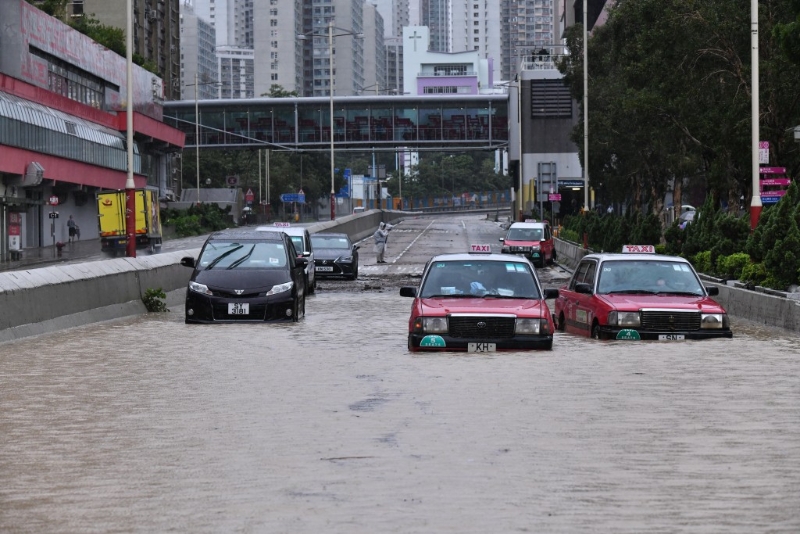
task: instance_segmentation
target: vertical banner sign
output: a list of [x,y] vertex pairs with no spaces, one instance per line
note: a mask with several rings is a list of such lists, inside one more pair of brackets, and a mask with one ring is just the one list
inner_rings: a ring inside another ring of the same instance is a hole
[[759,165],[769,165],[769,141],[759,141]]
[[9,249],[15,251],[21,250],[21,213],[9,212],[8,217],[8,227]]

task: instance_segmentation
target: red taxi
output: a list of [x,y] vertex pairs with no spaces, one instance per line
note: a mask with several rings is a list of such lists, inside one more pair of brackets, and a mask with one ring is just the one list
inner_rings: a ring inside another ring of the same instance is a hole
[[527,221],[513,223],[509,228],[505,237],[499,239],[503,242],[502,253],[523,255],[529,259],[536,265],[540,267],[554,262],[556,258],[555,244],[549,223],[544,221],[525,220]]
[[526,258],[503,254],[492,254],[490,244],[471,245],[471,252],[436,255],[426,265],[419,287],[402,287],[399,295],[414,298],[409,323],[408,345],[409,351],[447,351],[492,352],[506,350],[552,349],[554,323],[545,299],[558,297],[558,290],[542,288],[533,266]]
[[559,330],[590,336],[597,339],[647,339],[667,341],[678,341],[686,339],[727,338],[733,337],[725,309],[710,297],[719,294],[716,286],[704,287],[690,263],[684,258],[654,254],[654,247],[625,245],[622,253],[589,254],[582,259],[568,284],[560,289],[555,304],[556,323]]

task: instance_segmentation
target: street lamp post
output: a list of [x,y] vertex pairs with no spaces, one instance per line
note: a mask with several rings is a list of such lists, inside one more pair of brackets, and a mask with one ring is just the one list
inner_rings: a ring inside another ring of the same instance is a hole
[[127,0],[126,9],[126,82],[127,102],[126,106],[127,176],[125,187],[126,191],[126,256],[136,258],[135,223],[136,219],[135,206],[135,183],[133,175],[134,167],[133,134],[133,108],[134,102],[132,74],[133,70],[132,64],[133,34],[133,11],[132,0]]
[[201,85],[221,85],[221,82],[216,81],[210,82],[198,82],[198,72],[196,71],[194,76],[195,82],[194,84],[187,84],[186,87],[194,85],[195,115],[195,134],[196,156],[196,174],[197,196],[197,205],[201,205],[200,194],[200,165],[199,154],[200,150],[199,127],[199,104],[198,87]]
[[[359,33],[355,33],[344,29],[334,27],[333,23],[333,19],[330,19],[327,26],[328,47],[329,57],[329,67],[330,85],[329,90],[330,122],[330,167],[331,187],[330,198],[331,220],[335,220],[335,178],[334,139],[335,135],[334,114],[334,87],[335,85],[333,61],[333,39],[340,36],[351,35],[357,38],[363,38],[363,34]],[[307,34],[300,34],[295,37],[300,40],[305,40],[308,35],[318,35],[313,33]],[[334,30],[342,31],[343,33],[334,34]]]

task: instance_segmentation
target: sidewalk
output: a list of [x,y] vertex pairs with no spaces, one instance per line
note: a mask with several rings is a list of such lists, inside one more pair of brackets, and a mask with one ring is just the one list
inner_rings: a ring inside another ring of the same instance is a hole
[[102,253],[99,238],[82,240],[71,243],[65,243],[60,253],[54,245],[36,248],[26,248],[21,251],[21,259],[0,262],[0,272],[22,270],[61,263],[74,262],[80,260],[96,257]]

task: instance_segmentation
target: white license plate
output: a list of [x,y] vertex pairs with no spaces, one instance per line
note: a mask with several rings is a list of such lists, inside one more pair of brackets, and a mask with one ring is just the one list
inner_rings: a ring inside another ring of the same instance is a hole
[[657,338],[661,341],[681,341],[685,340],[685,336],[681,334],[662,334]]
[[314,269],[318,272],[331,272],[333,271],[333,267],[331,266],[318,266]]
[[496,352],[496,343],[468,343],[468,352]]
[[228,303],[228,311],[229,315],[249,315],[249,303]]

